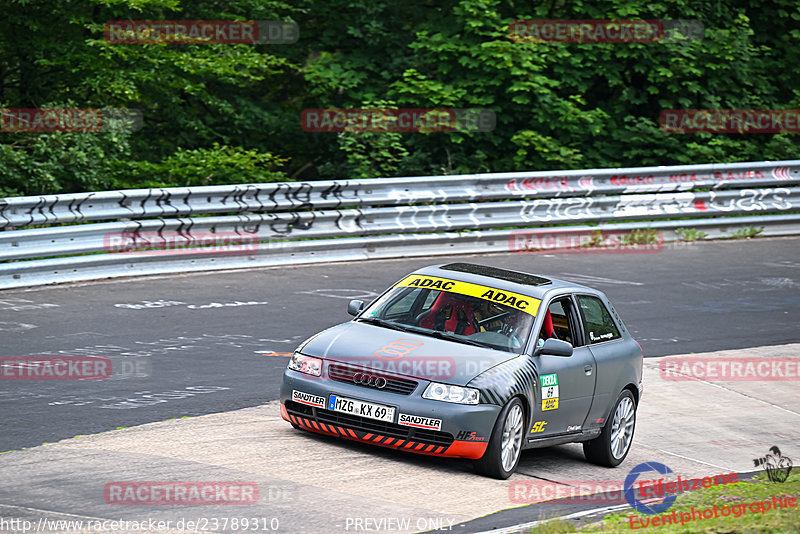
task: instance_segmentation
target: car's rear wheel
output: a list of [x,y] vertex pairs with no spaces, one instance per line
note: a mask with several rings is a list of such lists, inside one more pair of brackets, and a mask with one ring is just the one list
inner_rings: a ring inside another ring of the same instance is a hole
[[522,404],[519,398],[513,398],[501,411],[494,426],[489,444],[482,458],[475,461],[474,466],[477,473],[486,476],[501,479],[506,479],[515,471],[520,459],[525,422]]
[[633,440],[636,418],[636,404],[632,393],[628,390],[624,390],[618,398],[611,415],[605,425],[600,436],[583,444],[584,452],[587,460],[598,465],[609,467],[616,467],[624,460],[627,455]]

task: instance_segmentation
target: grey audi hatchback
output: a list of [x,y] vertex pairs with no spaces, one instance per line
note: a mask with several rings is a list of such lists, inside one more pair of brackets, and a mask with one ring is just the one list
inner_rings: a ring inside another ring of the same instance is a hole
[[560,280],[482,265],[455,263],[422,268],[398,281],[367,307],[359,300],[350,301],[347,311],[356,318],[312,336],[297,348],[284,374],[281,391],[281,414],[294,428],[421,454],[472,459],[479,474],[505,479],[515,471],[522,450],[581,441],[588,461],[613,468],[624,460],[633,440],[637,407],[641,397],[643,353],[602,291]]

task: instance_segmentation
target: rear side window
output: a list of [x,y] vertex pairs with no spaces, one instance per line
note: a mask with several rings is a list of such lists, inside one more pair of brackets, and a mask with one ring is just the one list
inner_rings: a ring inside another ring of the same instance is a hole
[[583,319],[587,337],[587,341],[592,344],[617,339],[621,337],[619,331],[606,307],[600,299],[594,296],[578,295],[577,297]]

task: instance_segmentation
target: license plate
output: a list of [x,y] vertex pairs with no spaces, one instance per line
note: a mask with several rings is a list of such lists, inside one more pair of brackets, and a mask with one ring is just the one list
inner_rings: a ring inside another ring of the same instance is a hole
[[395,408],[367,402],[341,397],[337,395],[330,395],[328,403],[328,409],[333,411],[356,415],[372,419],[389,422],[393,422],[395,412]]

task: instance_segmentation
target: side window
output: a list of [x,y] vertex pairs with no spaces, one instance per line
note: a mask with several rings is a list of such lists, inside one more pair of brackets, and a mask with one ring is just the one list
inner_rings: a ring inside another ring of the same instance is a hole
[[420,311],[425,311],[429,310],[438,296],[441,292],[437,291],[428,290],[428,294],[426,297],[424,302],[421,307]]
[[574,327],[570,319],[571,300],[567,297],[561,298],[550,303],[547,309],[548,317],[546,317],[540,333],[540,339],[554,338],[566,341],[574,346],[575,342]]
[[397,319],[408,315],[414,303],[419,296],[421,290],[417,289],[413,289],[401,298],[386,308],[385,317]]
[[619,331],[610,314],[601,300],[597,297],[584,295],[578,295],[577,297],[584,322],[587,340],[591,344],[617,339],[621,337]]

